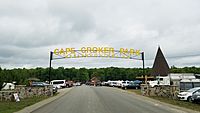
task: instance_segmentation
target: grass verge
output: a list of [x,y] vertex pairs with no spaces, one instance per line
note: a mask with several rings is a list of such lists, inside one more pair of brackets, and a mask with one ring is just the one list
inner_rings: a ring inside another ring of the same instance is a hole
[[[175,100],[164,97],[151,96],[148,98],[150,98],[161,101],[162,102],[170,104],[177,106],[186,108],[191,109],[196,111],[200,111],[200,105],[195,103],[191,103],[186,101]],[[132,92],[134,92],[136,94],[141,95],[141,90],[139,89],[140,90],[131,89],[127,91]]]
[[163,102],[174,105],[181,107],[187,108],[190,109],[197,111],[200,111],[200,107],[199,104],[188,102],[187,101],[175,100],[163,97],[150,97],[150,98],[161,101],[162,102]]
[[127,89],[128,92],[134,92],[136,94],[141,95],[142,94],[140,89]]
[[0,113],[12,113],[20,110],[26,107],[34,104],[40,101],[49,98],[46,96],[38,96],[40,97],[35,97],[23,99],[22,98],[20,102],[16,102],[4,101],[0,102]]

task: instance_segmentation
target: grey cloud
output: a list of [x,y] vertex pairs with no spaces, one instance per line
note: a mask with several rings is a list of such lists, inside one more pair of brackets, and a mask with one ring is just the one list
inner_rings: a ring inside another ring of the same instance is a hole
[[[167,0],[139,0],[128,0],[124,1],[118,0],[68,0],[52,0],[48,1],[44,0],[23,0],[19,1],[15,0],[1,0],[0,3],[0,57],[3,61],[0,62],[6,67],[23,66],[33,67],[39,65],[44,66],[48,65],[49,52],[55,48],[63,47],[73,47],[77,48],[83,46],[110,46],[116,48],[122,48],[120,47],[140,49],[145,52],[146,62],[147,66],[151,67],[156,53],[157,47],[160,45],[169,62],[170,65],[188,66],[192,65],[199,66],[199,57],[195,57],[192,61],[178,58],[171,58],[175,56],[187,56],[199,52],[200,20],[200,0],[175,0],[171,1]],[[124,61],[116,62],[111,59],[106,59],[106,61],[102,63],[101,59],[93,63],[90,63],[95,61],[89,59],[85,59],[85,62],[76,63],[77,60],[70,61],[68,60],[54,62],[54,66],[64,65],[69,66],[74,65],[78,67],[83,66],[89,67],[104,66],[123,66]],[[140,63],[134,63],[134,66],[140,66]],[[127,67],[131,67],[133,64],[127,64]]]
[[[74,10],[60,13],[59,14],[58,16],[56,12],[51,12],[50,13],[51,9],[55,9],[55,7],[49,7],[47,8],[48,3],[45,4],[47,5],[42,5],[36,6],[38,5],[33,4],[33,6],[30,4],[20,3],[22,4],[16,3],[20,6],[16,7],[15,5],[9,5],[13,3],[7,3],[10,8],[11,9],[5,8],[7,9],[3,12],[9,11],[6,13],[0,13],[0,21],[1,19],[0,27],[2,42],[1,40],[0,44],[4,45],[8,44],[12,44],[17,46],[26,48],[29,47],[47,46],[56,44],[71,43],[78,42],[81,36],[87,35],[88,32],[92,32],[92,30],[94,27],[93,19],[91,18],[89,14],[85,13],[80,9],[77,11],[73,12],[73,11]],[[15,15],[9,13],[13,13],[17,15]],[[44,4],[43,2],[40,3]]]

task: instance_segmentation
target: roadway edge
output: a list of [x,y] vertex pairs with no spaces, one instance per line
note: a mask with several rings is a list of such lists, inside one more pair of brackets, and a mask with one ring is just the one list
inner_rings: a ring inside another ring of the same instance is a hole
[[135,93],[134,92],[130,92],[125,90],[122,91],[126,91],[124,92],[131,94],[135,94],[133,95],[141,98],[139,99],[144,99],[148,101],[150,103],[160,104],[168,106],[172,108],[173,108],[185,111],[189,113],[200,113],[200,112],[190,109],[182,107],[167,103],[154,99],[151,98],[147,96],[143,96]]
[[57,91],[60,93],[55,96],[49,98],[41,101],[30,106],[23,108],[23,109],[13,113],[30,113],[34,111],[47,104],[54,101],[59,98],[63,96],[71,90],[73,88],[67,88],[63,89],[60,89],[60,91]]

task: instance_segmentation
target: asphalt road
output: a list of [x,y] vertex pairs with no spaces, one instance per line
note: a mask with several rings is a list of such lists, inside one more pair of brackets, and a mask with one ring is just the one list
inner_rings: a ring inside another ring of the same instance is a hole
[[98,87],[88,86],[82,85],[84,86],[79,86],[74,88],[68,93],[60,98],[40,108],[33,112],[34,113],[188,113],[184,111],[180,109],[175,108],[158,103],[148,100],[136,95],[128,93],[125,91],[116,88],[104,87]]

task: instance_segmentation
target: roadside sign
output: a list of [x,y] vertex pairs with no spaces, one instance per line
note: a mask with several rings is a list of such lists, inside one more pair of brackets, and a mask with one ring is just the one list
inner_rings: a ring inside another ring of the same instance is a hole
[[18,93],[14,93],[13,95],[15,100],[17,101],[15,102],[19,102],[20,101]]

